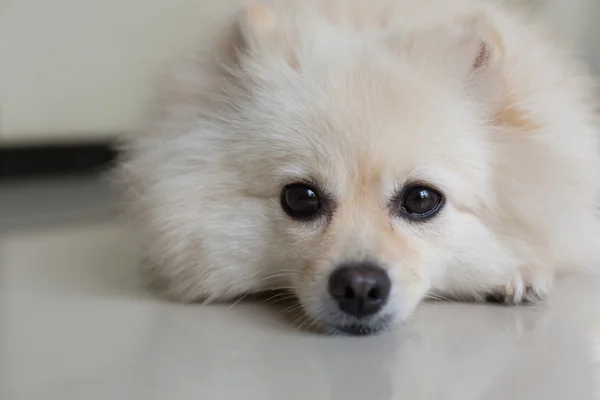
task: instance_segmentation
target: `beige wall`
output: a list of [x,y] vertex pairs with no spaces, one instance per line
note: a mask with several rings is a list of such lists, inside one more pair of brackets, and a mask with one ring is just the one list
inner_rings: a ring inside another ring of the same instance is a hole
[[0,92],[1,140],[5,142],[71,139],[76,136],[82,139],[92,139],[131,130],[137,127],[144,98],[154,71],[174,44],[185,40],[197,31],[205,15],[213,12],[218,2],[221,7],[229,0],[2,0],[0,8]]
[[[187,40],[217,7],[226,7],[231,0],[4,0],[0,9],[0,142],[50,141],[76,138],[89,139],[110,136],[135,129],[139,123],[141,111],[153,71],[174,44]],[[532,3],[536,12],[545,14],[563,35],[577,44],[600,71],[600,57],[598,49],[599,28],[592,23],[600,13],[599,0],[510,0]]]

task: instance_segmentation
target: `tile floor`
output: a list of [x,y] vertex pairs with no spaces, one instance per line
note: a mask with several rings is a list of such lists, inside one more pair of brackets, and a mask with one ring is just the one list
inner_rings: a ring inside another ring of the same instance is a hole
[[535,307],[506,308],[498,306],[433,303],[424,305],[410,322],[394,331],[377,337],[351,338],[316,336],[294,330],[269,307],[248,303],[214,306],[168,304],[155,299],[139,287],[135,273],[136,255],[130,234],[116,212],[115,198],[102,180],[82,179],[0,185],[0,400],[202,400],[223,399],[274,400],[292,399],[305,400],[415,400],[474,399],[573,400],[600,399],[600,279],[572,278],[560,282],[549,302]]

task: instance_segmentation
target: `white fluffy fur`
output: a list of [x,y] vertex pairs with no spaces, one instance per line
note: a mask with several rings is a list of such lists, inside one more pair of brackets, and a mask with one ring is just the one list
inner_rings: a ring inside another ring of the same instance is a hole
[[[143,268],[151,284],[178,301],[221,300],[271,288],[292,288],[308,315],[324,326],[349,322],[335,313],[326,292],[328,274],[340,263],[368,258],[386,267],[394,285],[390,299],[382,313],[397,321],[405,320],[424,297],[439,296],[483,300],[487,294],[500,294],[509,304],[540,299],[549,293],[556,272],[590,269],[599,264],[600,230],[597,208],[600,191],[600,161],[592,84],[576,63],[542,34],[492,3],[472,0],[299,0],[274,2],[268,7],[254,5],[218,19],[218,28],[175,66],[162,86],[144,132],[131,138],[121,170],[144,256]],[[310,177],[335,197],[337,207],[332,219],[303,224],[287,217],[278,202],[283,185]],[[391,215],[388,201],[407,181],[428,181],[444,191],[448,203],[437,217],[421,225]]]

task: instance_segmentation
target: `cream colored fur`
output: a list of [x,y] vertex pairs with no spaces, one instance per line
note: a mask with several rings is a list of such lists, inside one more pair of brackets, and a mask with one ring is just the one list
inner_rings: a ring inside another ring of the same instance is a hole
[[[170,70],[149,117],[145,131],[130,139],[121,171],[144,257],[143,269],[151,284],[176,301],[223,300],[271,288],[289,288],[297,295],[307,315],[325,328],[346,321],[336,314],[326,291],[328,274],[341,262],[370,259],[386,267],[393,283],[391,297],[382,313],[395,322],[405,320],[424,297],[447,297],[479,300],[496,293],[512,304],[542,299],[550,292],[556,273],[594,269],[600,259],[600,226],[597,208],[600,191],[600,164],[595,107],[590,80],[573,59],[539,31],[493,3],[472,0],[296,0],[241,7],[222,14],[202,41]],[[307,178],[314,179],[336,198],[337,208],[329,222],[302,223],[288,218],[278,201],[284,184]],[[413,180],[430,182],[444,191],[448,201],[441,213],[429,222],[416,224],[390,214],[388,203],[405,182]]]

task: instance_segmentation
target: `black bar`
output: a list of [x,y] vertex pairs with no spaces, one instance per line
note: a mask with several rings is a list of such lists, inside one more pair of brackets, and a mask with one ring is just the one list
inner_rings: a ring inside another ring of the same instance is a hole
[[11,179],[44,177],[65,175],[97,173],[106,169],[117,157],[116,146],[112,143],[103,142],[101,143],[90,143],[82,144],[78,143],[26,146],[0,146],[0,180]]

